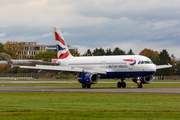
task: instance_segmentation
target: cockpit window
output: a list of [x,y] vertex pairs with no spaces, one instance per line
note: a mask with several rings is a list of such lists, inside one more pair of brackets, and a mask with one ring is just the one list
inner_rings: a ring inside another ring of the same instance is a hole
[[149,61],[145,61],[145,64],[150,64],[150,62]]

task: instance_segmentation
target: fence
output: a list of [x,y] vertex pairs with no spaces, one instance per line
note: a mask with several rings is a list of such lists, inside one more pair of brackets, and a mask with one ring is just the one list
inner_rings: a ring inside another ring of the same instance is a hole
[[50,78],[53,76],[49,74],[39,73],[1,73],[0,76],[1,79],[3,77],[16,78],[14,77],[19,78],[32,78],[36,79],[43,78]]

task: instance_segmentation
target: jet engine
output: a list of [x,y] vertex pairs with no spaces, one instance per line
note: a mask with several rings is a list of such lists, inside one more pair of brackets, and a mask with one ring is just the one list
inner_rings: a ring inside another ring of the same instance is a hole
[[140,80],[142,84],[148,84],[152,82],[153,78],[153,76],[149,76],[147,77],[141,77],[143,78],[138,77],[131,80],[135,83],[139,83]]
[[83,83],[88,84],[94,84],[98,83],[99,79],[99,78],[98,74],[94,73],[85,73],[87,74],[83,74],[78,77],[79,84],[80,83],[85,84]]

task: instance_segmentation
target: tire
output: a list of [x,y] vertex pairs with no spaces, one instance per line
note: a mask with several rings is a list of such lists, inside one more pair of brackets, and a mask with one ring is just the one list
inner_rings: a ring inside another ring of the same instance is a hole
[[82,88],[86,88],[88,86],[86,84],[82,84]]
[[121,82],[118,82],[117,85],[118,88],[121,88],[122,84]]
[[91,88],[91,84],[89,84],[88,83],[87,88]]
[[137,88],[142,88],[142,84],[137,84]]
[[126,83],[124,82],[122,82],[122,88],[126,88]]

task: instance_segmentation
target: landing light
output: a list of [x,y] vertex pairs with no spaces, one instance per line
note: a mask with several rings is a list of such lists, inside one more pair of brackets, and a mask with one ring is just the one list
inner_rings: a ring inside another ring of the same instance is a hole
[[140,83],[142,81],[138,80],[137,79],[137,83]]

